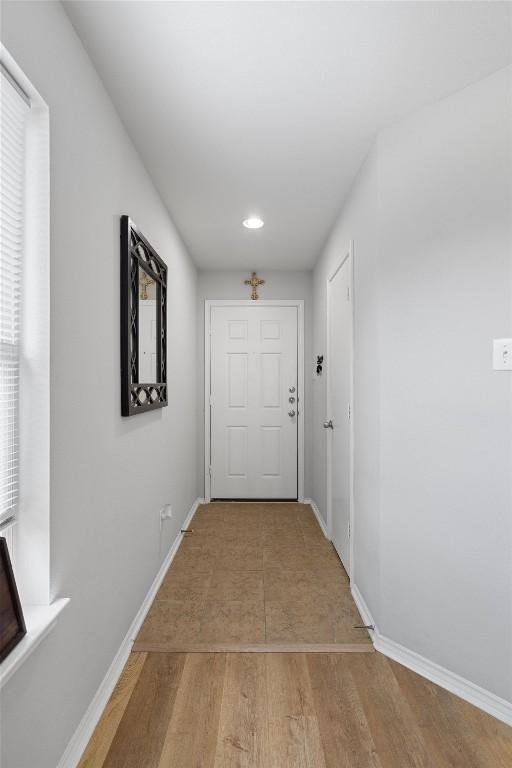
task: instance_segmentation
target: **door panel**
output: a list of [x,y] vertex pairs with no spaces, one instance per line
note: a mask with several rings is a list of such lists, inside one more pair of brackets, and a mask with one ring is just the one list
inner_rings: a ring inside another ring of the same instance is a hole
[[247,477],[248,471],[248,431],[246,426],[232,426],[228,425],[226,428],[226,437],[227,473],[229,477],[243,478]]
[[350,538],[349,534],[351,490],[350,423],[351,379],[352,353],[351,349],[352,337],[352,315],[350,290],[351,272],[351,261],[349,256],[329,283],[329,355],[327,360],[329,383],[329,416],[333,426],[327,438],[331,440],[330,496],[332,531],[332,541],[348,573],[350,573]]
[[[297,308],[273,306],[211,307],[210,417],[211,421],[211,498],[297,498]],[[296,402],[290,404],[288,400],[293,396]]]
[[232,340],[246,340],[248,332],[247,323],[246,321],[236,321],[228,323],[228,328],[229,338]]
[[276,353],[262,353],[259,359],[260,364],[262,406],[265,408],[279,408],[281,404],[281,391],[282,387],[281,376],[281,353]]
[[228,391],[227,396],[227,403],[229,408],[246,408],[248,403],[248,358],[247,354],[234,353],[228,353],[226,357],[227,367],[227,387]]
[[261,433],[260,453],[262,458],[262,475],[269,477],[279,477],[281,474],[281,464],[280,460],[281,452],[281,427],[277,426],[261,426]]

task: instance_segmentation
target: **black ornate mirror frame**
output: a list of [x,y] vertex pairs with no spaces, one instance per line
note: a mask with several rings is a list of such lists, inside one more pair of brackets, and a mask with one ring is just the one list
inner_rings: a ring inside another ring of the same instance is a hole
[[[122,215],[121,220],[121,411],[124,417],[167,406],[166,326],[167,294],[167,266],[128,216]],[[155,281],[157,300],[157,339],[161,340],[157,347],[157,372],[159,372],[159,382],[139,382],[139,346],[138,342],[139,322],[139,266]]]

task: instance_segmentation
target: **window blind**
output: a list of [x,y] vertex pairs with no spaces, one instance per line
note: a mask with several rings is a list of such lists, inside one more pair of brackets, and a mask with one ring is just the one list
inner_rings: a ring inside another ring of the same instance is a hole
[[16,85],[2,67],[0,71],[0,525],[10,518],[16,516],[19,492],[19,427],[20,331],[22,291],[22,262],[24,233],[25,191],[26,126],[29,107]]

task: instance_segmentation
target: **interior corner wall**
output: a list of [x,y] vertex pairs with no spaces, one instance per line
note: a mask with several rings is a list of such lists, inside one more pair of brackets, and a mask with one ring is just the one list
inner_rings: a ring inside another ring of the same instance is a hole
[[[265,270],[257,273],[266,283],[258,289],[262,299],[304,300],[305,417],[304,431],[305,451],[305,464],[304,493],[306,498],[312,497],[313,479],[313,457],[312,426],[313,422],[312,379],[314,364],[312,342],[313,314],[312,299],[312,271]],[[244,300],[250,298],[250,289],[243,283],[250,275],[250,270],[243,271],[233,270],[200,270],[198,274],[197,295],[197,339],[199,383],[197,393],[197,485],[204,490],[204,303],[206,299]]]
[[[371,610],[382,635],[507,701],[512,701],[512,374],[492,370],[492,339],[512,336],[512,69],[508,67],[411,116],[381,133],[356,181],[314,275],[315,347],[325,343],[326,278],[342,249],[353,238],[355,259],[355,570],[353,578]],[[315,495],[325,511],[325,436],[315,427]],[[324,381],[315,390],[315,426],[326,416]]]
[[[70,597],[71,601],[54,628],[2,689],[0,762],[3,768],[54,768],[96,692],[198,492],[196,468],[196,407],[196,270],[60,3],[2,2],[2,42],[49,105],[51,154],[50,205],[51,257],[51,598]],[[169,407],[128,418],[120,417],[119,348],[119,215],[130,214],[168,265],[168,359]],[[159,509],[170,501],[175,516],[159,533]]]

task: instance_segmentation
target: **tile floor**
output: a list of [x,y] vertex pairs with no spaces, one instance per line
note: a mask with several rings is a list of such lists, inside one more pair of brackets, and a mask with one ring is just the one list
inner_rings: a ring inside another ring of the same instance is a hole
[[225,644],[257,645],[354,644],[372,648],[367,630],[355,628],[362,622],[350,592],[348,578],[330,542],[326,540],[310,507],[296,503],[216,503],[201,505],[189,526],[194,532],[186,535],[173,561],[137,638],[135,651],[154,650],[154,644],[159,644],[162,650],[194,650],[194,646],[206,646],[210,649]]

